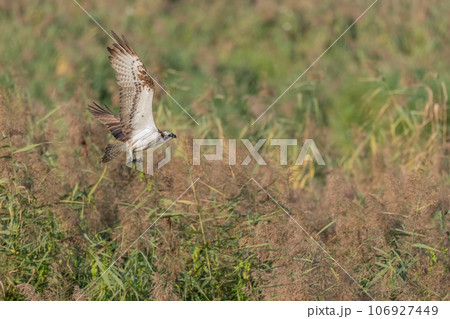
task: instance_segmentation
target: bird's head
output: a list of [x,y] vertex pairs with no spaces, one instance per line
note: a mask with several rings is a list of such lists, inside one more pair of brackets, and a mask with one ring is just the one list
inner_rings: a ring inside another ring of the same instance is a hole
[[173,133],[169,131],[163,131],[161,134],[161,135],[165,141],[167,141],[173,138],[174,138],[178,137]]

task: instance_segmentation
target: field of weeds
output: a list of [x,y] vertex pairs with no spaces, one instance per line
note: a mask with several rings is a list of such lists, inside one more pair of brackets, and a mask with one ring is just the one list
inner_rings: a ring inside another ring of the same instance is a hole
[[[125,167],[125,156],[104,165],[99,161],[111,136],[87,111],[87,102],[96,101],[118,111],[119,93],[106,48],[113,41],[72,1],[0,1],[0,273],[0,300],[372,300],[449,300],[450,263],[449,254],[450,166],[449,162],[450,4],[444,1],[379,1],[253,126],[259,115],[373,3],[365,0],[283,1],[105,1],[79,1],[82,6],[105,28],[126,36],[151,73],[200,125],[195,124],[161,88],[156,90],[154,113],[158,126],[173,131],[179,138],[170,141],[173,161],[150,175]],[[202,161],[200,166],[192,165],[192,140],[196,138],[237,139],[237,164],[249,154],[240,139],[296,138],[300,146],[289,150],[287,166],[278,165],[279,148],[265,143],[260,152],[269,165],[229,165],[228,156],[222,161]],[[326,164],[308,163],[293,165],[305,139],[313,139]]]

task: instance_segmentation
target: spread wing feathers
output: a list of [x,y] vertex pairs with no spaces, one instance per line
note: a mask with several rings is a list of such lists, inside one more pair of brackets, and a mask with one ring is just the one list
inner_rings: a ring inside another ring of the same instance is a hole
[[121,154],[121,153],[126,151],[126,147],[125,144],[121,143],[116,143],[118,144],[108,144],[106,148],[104,156],[102,158],[102,162],[104,163],[108,162],[116,157]]
[[120,119],[123,134],[128,140],[137,133],[143,130],[158,131],[153,119],[152,108],[152,104],[154,89],[154,83],[148,74],[144,65],[122,34],[122,39],[113,32],[112,33],[117,43],[114,43],[112,48],[107,47],[111,55],[109,58],[115,73],[118,84],[120,87]]
[[120,121],[120,117],[114,114],[106,105],[103,107],[94,102],[93,101],[93,105],[88,105],[90,113],[98,120],[103,124],[107,126],[113,136],[118,140],[123,142],[127,140],[125,136],[122,131],[122,126]]

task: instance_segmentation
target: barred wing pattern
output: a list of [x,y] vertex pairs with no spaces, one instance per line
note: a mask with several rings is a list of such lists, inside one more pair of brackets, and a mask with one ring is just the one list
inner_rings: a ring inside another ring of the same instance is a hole
[[114,70],[118,84],[120,87],[120,121],[122,128],[122,132],[126,140],[131,139],[140,132],[144,130],[154,132],[159,131],[154,121],[152,110],[152,104],[155,86],[144,65],[136,53],[131,47],[123,35],[121,38],[112,32],[114,39],[118,42],[113,44],[113,48],[107,48],[111,55],[109,59]]
[[93,102],[93,105],[88,104],[90,113],[98,120],[103,124],[107,126],[113,136],[118,140],[123,142],[126,141],[126,138],[122,132],[122,126],[120,122],[120,117],[114,114],[109,107],[105,106],[102,107],[95,102]]

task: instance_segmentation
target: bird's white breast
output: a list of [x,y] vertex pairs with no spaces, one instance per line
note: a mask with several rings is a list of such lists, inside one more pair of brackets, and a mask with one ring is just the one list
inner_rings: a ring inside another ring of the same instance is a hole
[[159,132],[152,129],[144,129],[135,134],[128,142],[128,147],[132,149],[134,151],[142,151],[150,147],[151,147],[158,142],[160,138],[160,134]]

